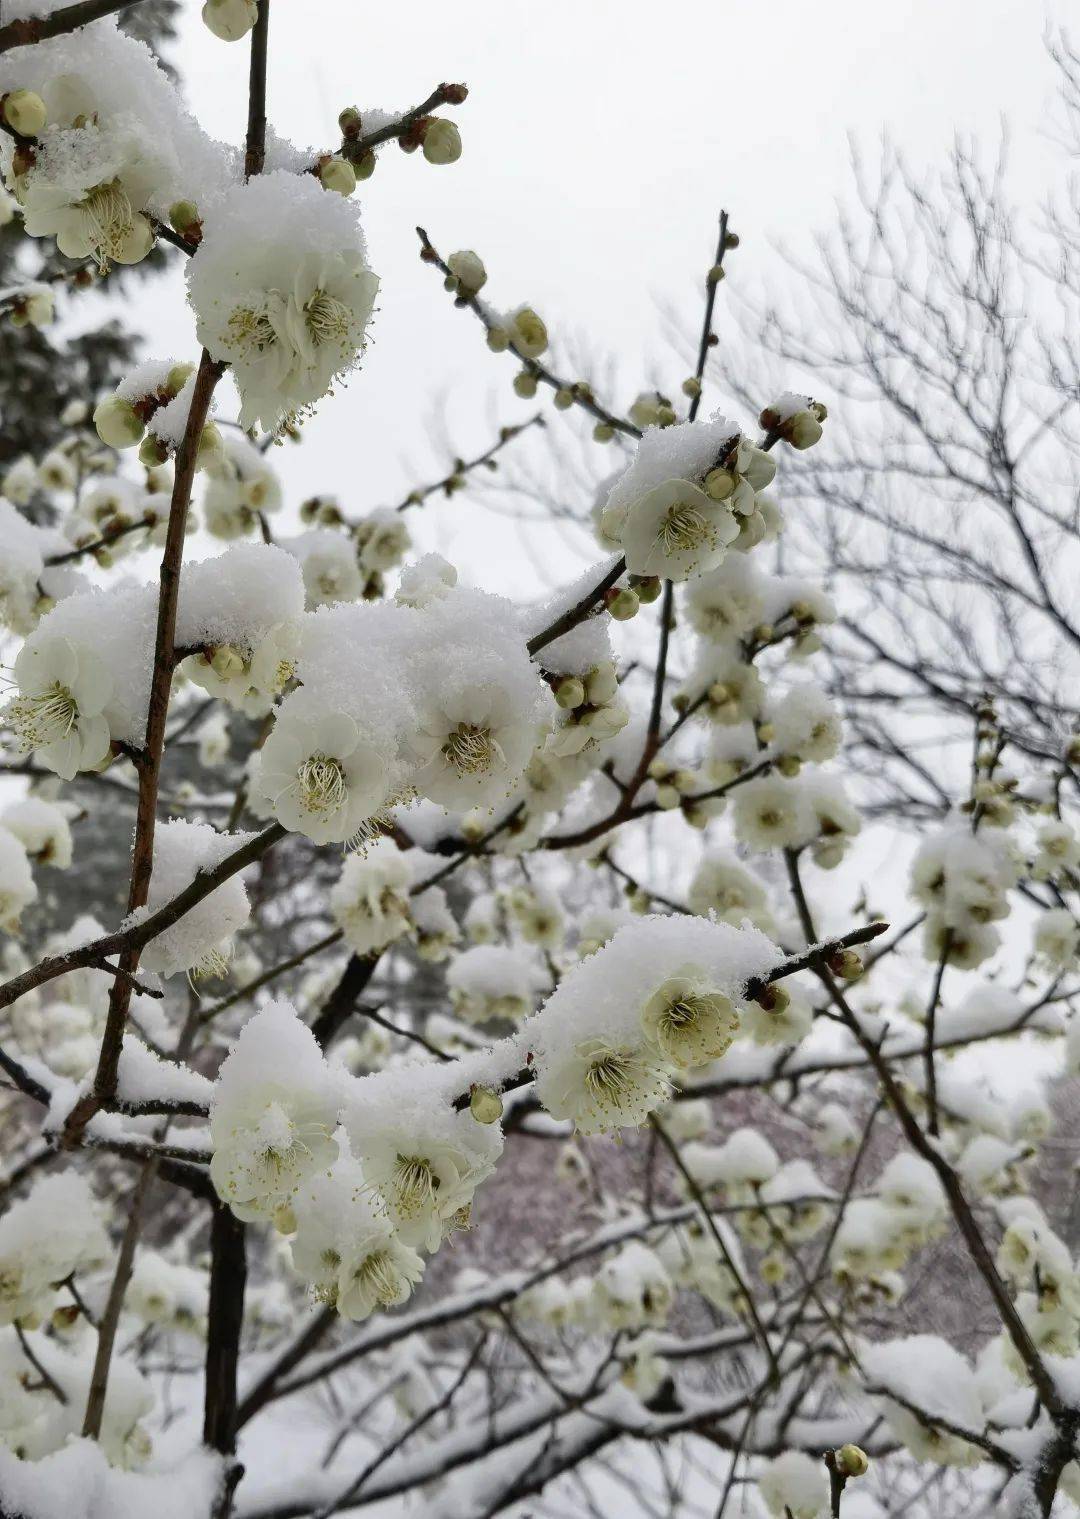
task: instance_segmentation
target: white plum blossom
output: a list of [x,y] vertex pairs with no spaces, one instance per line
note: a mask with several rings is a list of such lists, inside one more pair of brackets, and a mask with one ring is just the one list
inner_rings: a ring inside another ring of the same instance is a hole
[[328,897],[330,910],[348,945],[355,954],[368,955],[379,951],[411,929],[409,891],[413,872],[408,859],[389,839],[377,840],[364,854],[353,854],[345,860],[340,877]]
[[342,197],[326,193],[315,178],[278,171],[260,175],[228,191],[208,218],[201,243],[187,266],[189,297],[196,314],[198,337],[213,356],[231,365],[242,397],[241,424],[276,428],[283,416],[306,410],[325,395],[335,379],[353,366],[362,352],[379,282],[368,265],[356,207]]
[[111,740],[109,724],[103,714],[113,690],[113,677],[104,662],[90,647],[63,637],[50,637],[43,628],[19,650],[13,673],[20,692],[8,705],[4,713],[22,752],[34,752],[43,765],[70,781],[78,771],[96,769],[109,756]]
[[28,796],[4,809],[0,817],[0,825],[19,840],[35,863],[63,870],[71,866],[73,855],[73,840],[67,816],[59,805],[38,796]]
[[328,1170],[339,1153],[335,1134],[339,1104],[323,1057],[312,1035],[288,1002],[271,1002],[245,1024],[236,1045],[220,1069],[212,1100],[210,1129],[213,1151],[210,1174],[218,1194],[242,1220],[270,1218],[291,1207],[299,1190],[308,1178]]

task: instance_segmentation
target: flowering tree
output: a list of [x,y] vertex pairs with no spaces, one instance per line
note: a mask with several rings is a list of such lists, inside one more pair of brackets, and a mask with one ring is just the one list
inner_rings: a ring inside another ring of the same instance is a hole
[[[271,447],[360,363],[378,291],[351,194],[393,142],[439,166],[458,158],[464,85],[444,84],[400,115],[347,108],[335,149],[309,159],[266,128],[269,0],[206,0],[206,25],[251,49],[248,131],[242,152],[208,139],[144,47],[116,29],[117,0],[45,1],[0,28],[4,172],[27,234],[105,276],[168,243],[184,261],[200,356],[149,360],[72,415],[62,444],[5,476],[0,602],[11,645],[7,770],[30,780],[0,816],[6,1163],[0,1231],[0,1509],[6,1516],[321,1517],[372,1507],[447,1514],[768,1512],[780,1519],[990,1511],[1046,1516],[1080,1487],[1076,1455],[1080,1294],[1070,1251],[1024,1183],[1043,1110],[1004,1111],[944,1067],[944,1052],[1033,1030],[1078,1044],[1062,1017],[1080,939],[1068,902],[1080,846],[1060,806],[1002,773],[1009,732],[980,704],[971,792],[921,843],[911,877],[917,917],[897,930],[826,891],[861,823],[844,789],[835,705],[806,673],[837,610],[814,579],[779,572],[775,457],[822,442],[825,406],[789,391],[763,407],[755,432],[703,408],[718,291],[737,238],[721,215],[693,370],[677,401],[644,391],[624,414],[548,360],[548,329],[533,307],[490,305],[483,261],[420,236],[420,253],[495,354],[513,356],[518,395],[545,393],[619,457],[595,504],[603,560],[540,606],[475,590],[436,554],[411,560],[407,517],[437,491],[460,492],[527,429],[514,427],[394,508],[352,518],[330,497],[304,504],[304,533],[285,534]],[[960,997],[953,976],[988,962],[1013,896],[1043,890],[1062,905],[1043,916],[1030,996],[980,981]],[[941,1262],[946,1244],[964,1252],[964,1291],[980,1308],[977,1342],[925,1333],[901,1270]],[[114,912],[79,844],[85,809],[122,823],[134,811],[125,913]],[[885,988],[919,922],[929,990],[919,1019]],[[51,871],[81,871],[83,915],[43,932]],[[184,553],[197,474],[205,530],[232,545],[198,560]],[[115,560],[137,551],[160,559],[156,582],[112,574]],[[58,521],[45,527],[21,512],[30,485],[50,492]],[[655,870],[647,839],[683,861],[697,830],[705,841],[684,870]],[[226,371],[240,394],[237,418],[213,410]],[[1033,847],[1018,824],[1043,806]]]

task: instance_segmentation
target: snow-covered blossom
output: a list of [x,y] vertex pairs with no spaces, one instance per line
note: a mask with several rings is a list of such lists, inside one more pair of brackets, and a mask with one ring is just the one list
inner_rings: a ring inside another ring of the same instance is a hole
[[67,818],[59,805],[37,796],[28,796],[6,808],[0,816],[0,825],[19,840],[35,863],[63,870],[68,868],[72,862],[73,846],[71,831]]
[[749,781],[734,792],[734,830],[739,841],[755,852],[781,848],[797,848],[813,833],[812,815],[804,789],[799,780],[790,780],[774,773]]
[[742,520],[754,513],[756,492],[769,484],[776,470],[771,459],[740,436],[738,426],[719,416],[709,420],[648,429],[641,439],[634,460],[612,488],[600,519],[606,536],[620,541],[631,573],[680,580],[709,571],[722,562],[729,546],[739,538]]
[[317,528],[282,542],[282,546],[297,559],[301,566],[309,609],[357,600],[363,592],[363,579],[357,561],[355,548],[350,539],[341,533],[327,528]]
[[792,686],[783,692],[771,693],[765,707],[766,720],[772,729],[771,745],[779,755],[790,756],[806,762],[821,763],[835,756],[840,747],[841,735],[840,719],[833,703],[819,687],[807,682]]
[[[182,972],[211,973],[222,969],[232,935],[247,922],[250,910],[246,890],[238,875],[233,875],[190,908],[177,922],[154,937],[143,950],[142,961],[146,967],[167,976]],[[213,868],[252,836],[240,834],[220,834],[210,825],[177,819],[159,825],[155,837],[154,857],[146,910],[152,913],[171,900],[192,883],[199,872]]]
[[481,943],[455,956],[446,976],[447,987],[455,1013],[466,1021],[477,1024],[495,1020],[519,1022],[532,1011],[542,983],[540,967],[531,954],[519,948]]
[[702,637],[715,642],[724,642],[744,635],[762,622],[764,609],[763,578],[750,560],[740,556],[727,558],[716,568],[689,581],[685,592],[685,604],[688,622]]
[[417,1250],[435,1251],[445,1235],[466,1224],[475,1188],[491,1173],[503,1144],[498,1125],[479,1125],[468,1111],[456,1112],[439,1096],[437,1084],[442,1073],[429,1066],[413,1065],[355,1080],[347,1095],[344,1118],[353,1150],[361,1159],[366,1180],[378,1191],[401,1242]]
[[694,913],[703,916],[713,915],[737,926],[748,916],[753,922],[766,906],[767,894],[761,882],[729,851],[715,850],[702,856],[691,880],[687,895],[687,904]]
[[318,694],[303,688],[287,698],[280,709],[273,729],[260,752],[254,787],[271,805],[275,816],[286,828],[304,833],[316,843],[345,842],[366,835],[367,825],[387,804],[394,790],[392,760],[347,712],[328,709]]
[[829,1479],[823,1462],[814,1459],[799,1450],[785,1452],[769,1462],[758,1481],[759,1491],[771,1515],[778,1519],[823,1519],[829,1510]]
[[677,1063],[695,1063],[728,1045],[747,978],[762,973],[779,956],[768,940],[751,928],[738,929],[697,918],[647,917],[618,932],[606,946],[572,966],[538,1015],[522,1029],[535,1056],[538,1095],[553,1117],[572,1119],[583,1134],[640,1124],[666,1095],[669,1074]]
[[598,1312],[605,1324],[616,1330],[638,1330],[648,1326],[662,1326],[666,1320],[673,1304],[674,1288],[666,1268],[656,1254],[640,1242],[632,1241],[606,1260],[598,1271],[594,1285],[594,1295]]
[[226,192],[207,219],[201,243],[188,265],[189,298],[196,314],[198,336],[214,357],[231,364],[242,397],[241,424],[276,428],[282,416],[307,409],[327,393],[334,379],[353,366],[362,350],[379,282],[368,266],[356,206],[339,196],[327,194],[315,178],[278,171],[257,176]]
[[411,545],[411,539],[404,517],[393,509],[385,508],[373,512],[356,524],[354,535],[359,562],[366,571],[384,573],[393,569],[401,562]]
[[720,1058],[730,1046],[739,1026],[739,1014],[728,997],[716,989],[706,974],[698,966],[686,965],[654,991],[642,1008],[642,1025],[648,1040],[658,1046],[665,1059],[678,1068],[690,1067]]
[[213,1151],[210,1174],[218,1193],[240,1218],[247,1220],[269,1217],[292,1206],[299,1190],[309,1177],[328,1170],[339,1152],[335,1132],[339,1102],[317,1043],[289,1003],[280,1001],[269,1004],[245,1023],[235,1047],[221,1067],[211,1104],[210,1129]]
[[424,1270],[422,1257],[398,1237],[387,1212],[369,1186],[359,1163],[346,1150],[328,1171],[309,1180],[298,1195],[293,1209],[296,1233],[291,1248],[293,1267],[309,1284],[318,1300],[335,1306],[343,1317],[360,1322],[378,1308],[395,1307],[407,1299]]
[[0,826],[0,929],[9,933],[18,932],[21,911],[37,898],[38,892],[27,851],[21,839],[5,826]]
[[87,1182],[73,1171],[38,1180],[26,1198],[12,1205],[0,1221],[0,1325],[18,1322],[30,1327],[50,1309],[54,1290],[71,1275],[99,1268],[110,1254],[101,1210]]
[[1033,937],[1034,951],[1044,963],[1059,971],[1074,967],[1080,955],[1080,926],[1067,906],[1045,910],[1036,920]]
[[357,955],[373,954],[409,931],[411,923],[409,894],[412,872],[408,858],[389,840],[378,840],[362,854],[353,854],[345,860],[340,877],[330,893],[330,910],[348,945]]

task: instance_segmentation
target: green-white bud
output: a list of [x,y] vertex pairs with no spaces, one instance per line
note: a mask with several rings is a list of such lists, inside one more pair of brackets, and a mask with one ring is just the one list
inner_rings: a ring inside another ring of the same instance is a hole
[[115,449],[124,449],[136,446],[142,440],[145,429],[131,402],[114,395],[103,400],[95,409],[93,416],[95,428],[102,442]]
[[219,428],[210,421],[201,429],[196,454],[196,470],[203,470],[222,460],[224,456],[224,444]]
[[718,468],[709,472],[704,481],[704,490],[711,499],[718,501],[722,501],[728,498],[734,490],[735,484],[735,477],[727,470]]
[[514,391],[519,397],[529,399],[535,396],[537,389],[537,379],[529,370],[522,370],[515,377],[513,383]]
[[183,389],[195,371],[195,365],[191,363],[179,363],[170,368],[164,387],[169,396],[175,398]]
[[325,188],[348,198],[355,189],[357,180],[354,168],[346,159],[334,155],[321,164],[318,170],[318,177]]
[[562,679],[554,691],[555,699],[559,707],[565,709],[574,709],[584,704],[586,697],[585,685],[579,677],[569,676]]
[[45,103],[40,95],[31,90],[21,89],[6,93],[0,103],[0,110],[7,125],[15,132],[24,137],[37,137],[46,126],[47,114]]
[[834,1457],[837,1470],[846,1477],[858,1477],[863,1475],[868,1471],[869,1461],[867,1455],[861,1448],[853,1444],[845,1444],[836,1451]]
[[503,1112],[503,1103],[499,1094],[491,1088],[477,1085],[471,1089],[469,1106],[471,1114],[477,1122],[488,1125],[498,1122]]
[[574,399],[573,392],[564,387],[556,391],[554,397],[554,404],[557,410],[568,410],[574,404]]
[[622,621],[629,620],[637,614],[640,604],[639,598],[636,592],[627,586],[616,591],[608,600],[607,607],[610,614],[615,620]]
[[461,291],[467,294],[475,294],[485,285],[488,276],[483,262],[474,251],[465,249],[454,252],[447,258],[447,265],[456,280]]
[[422,144],[424,157],[430,163],[438,165],[451,164],[461,157],[462,147],[460,133],[455,123],[449,119],[436,117],[432,119],[425,130]]
[[189,200],[181,200],[171,206],[169,212],[169,222],[171,226],[180,236],[188,238],[194,233],[201,233],[201,220],[196,204]]
[[343,137],[350,140],[354,140],[361,134],[362,126],[362,119],[359,110],[355,107],[348,107],[339,112],[338,124]]
[[210,31],[221,40],[229,42],[239,40],[251,30],[258,18],[258,6],[255,0],[206,0],[202,10],[202,19]]
[[218,677],[225,680],[241,674],[245,668],[245,662],[240,652],[234,647],[230,645],[222,645],[214,649],[209,661],[211,668]]
[[365,181],[371,177],[374,172],[376,164],[376,155],[373,149],[368,149],[353,165],[357,182]]
[[510,345],[510,336],[504,327],[495,326],[489,329],[487,335],[487,345],[492,352],[500,353],[506,351]]
[[147,434],[141,442],[138,456],[141,463],[148,468],[153,468],[165,463],[168,457],[168,451],[166,445],[155,434]]
[[606,443],[611,441],[614,436],[614,428],[606,422],[601,421],[596,423],[593,430],[593,440],[599,443]]

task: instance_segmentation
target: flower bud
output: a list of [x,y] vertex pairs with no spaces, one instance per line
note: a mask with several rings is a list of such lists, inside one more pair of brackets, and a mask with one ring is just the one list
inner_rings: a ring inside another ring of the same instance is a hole
[[586,696],[584,683],[577,677],[572,676],[563,678],[554,690],[555,699],[559,707],[565,709],[574,709],[584,704]]
[[835,1452],[834,1458],[837,1471],[847,1477],[858,1477],[863,1475],[868,1471],[869,1463],[867,1455],[861,1448],[853,1444],[846,1444]]
[[554,397],[554,404],[557,409],[563,411],[570,409],[574,402],[573,391],[564,387],[556,391]]
[[611,441],[614,436],[614,429],[610,424],[601,421],[596,423],[593,430],[593,440],[599,443],[606,443]]
[[454,252],[447,258],[447,265],[456,280],[461,291],[474,296],[485,284],[488,276],[483,262],[474,251],[465,249]]
[[721,265],[717,264],[712,266],[709,270],[706,277],[707,281],[710,285],[718,284],[724,277],[724,271]]
[[210,31],[222,41],[235,41],[241,39],[251,30],[258,18],[258,6],[255,0],[206,0],[202,10],[202,19]]
[[169,222],[174,231],[189,241],[199,241],[202,233],[202,224],[196,204],[189,200],[182,200],[173,204],[169,210]]
[[776,768],[784,777],[791,778],[798,776],[801,770],[801,760],[795,755],[781,755],[776,762]]
[[357,184],[356,174],[351,164],[343,158],[334,156],[325,160],[318,169],[318,177],[325,188],[346,197],[352,194]]
[[474,1119],[481,1124],[489,1125],[498,1122],[503,1112],[503,1103],[499,1094],[490,1087],[477,1085],[472,1088],[469,1103],[470,1111]]
[[663,810],[671,810],[679,806],[681,799],[679,790],[673,785],[665,784],[656,787],[656,805]]
[[628,587],[624,587],[613,592],[607,602],[607,608],[610,614],[615,620],[622,621],[629,620],[638,613],[640,602],[637,593]]
[[356,178],[358,182],[365,181],[371,177],[374,172],[376,164],[376,155],[373,149],[367,149],[353,165]]
[[215,674],[223,680],[239,675],[245,669],[245,662],[239,651],[231,645],[222,645],[214,649],[209,661],[211,667]]
[[538,358],[548,346],[548,335],[546,324],[533,308],[526,305],[521,307],[512,315],[509,336],[516,350],[523,358]]
[[735,477],[727,470],[720,467],[709,472],[706,476],[703,483],[705,492],[711,499],[718,501],[726,500],[733,492],[735,485]]
[[24,137],[37,137],[46,125],[47,113],[45,104],[41,96],[31,90],[21,89],[6,93],[0,102],[0,110],[7,125],[15,132]]
[[630,584],[635,590],[642,604],[651,604],[659,598],[662,589],[659,577],[653,576],[630,576]]
[[362,128],[362,119],[359,110],[355,107],[348,107],[339,112],[338,124],[343,137],[348,140],[354,140],[360,136]]
[[522,370],[514,378],[513,385],[514,391],[519,397],[528,399],[535,396],[537,389],[537,381],[534,375],[528,370]]
[[179,363],[171,367],[167,376],[164,388],[170,397],[175,398],[183,389],[195,371],[195,365],[191,363]]
[[830,969],[844,981],[852,982],[858,980],[863,972],[863,963],[860,957],[853,949],[843,949],[831,957],[829,963]]
[[95,428],[102,442],[115,449],[123,449],[135,446],[142,440],[145,429],[131,402],[114,395],[103,400],[95,409],[93,416]]
[[423,155],[429,163],[439,165],[451,164],[461,157],[462,147],[460,133],[455,123],[449,119],[436,117],[428,124],[423,137]]
[[152,434],[147,434],[140,445],[138,457],[141,463],[148,468],[153,468],[164,463],[168,457],[168,451],[165,444],[156,436]]
[[691,376],[682,382],[681,387],[683,394],[691,398],[698,397],[701,393],[702,388],[701,381],[695,376]]
[[203,470],[222,460],[224,456],[224,446],[222,437],[217,425],[209,421],[200,432],[196,455],[196,470]]
[[489,329],[487,335],[487,345],[491,351],[497,353],[504,352],[510,347],[510,336],[504,327],[495,326]]
[[585,688],[588,701],[593,705],[603,705],[611,701],[618,691],[618,681],[614,666],[607,662],[588,672],[585,678]]

